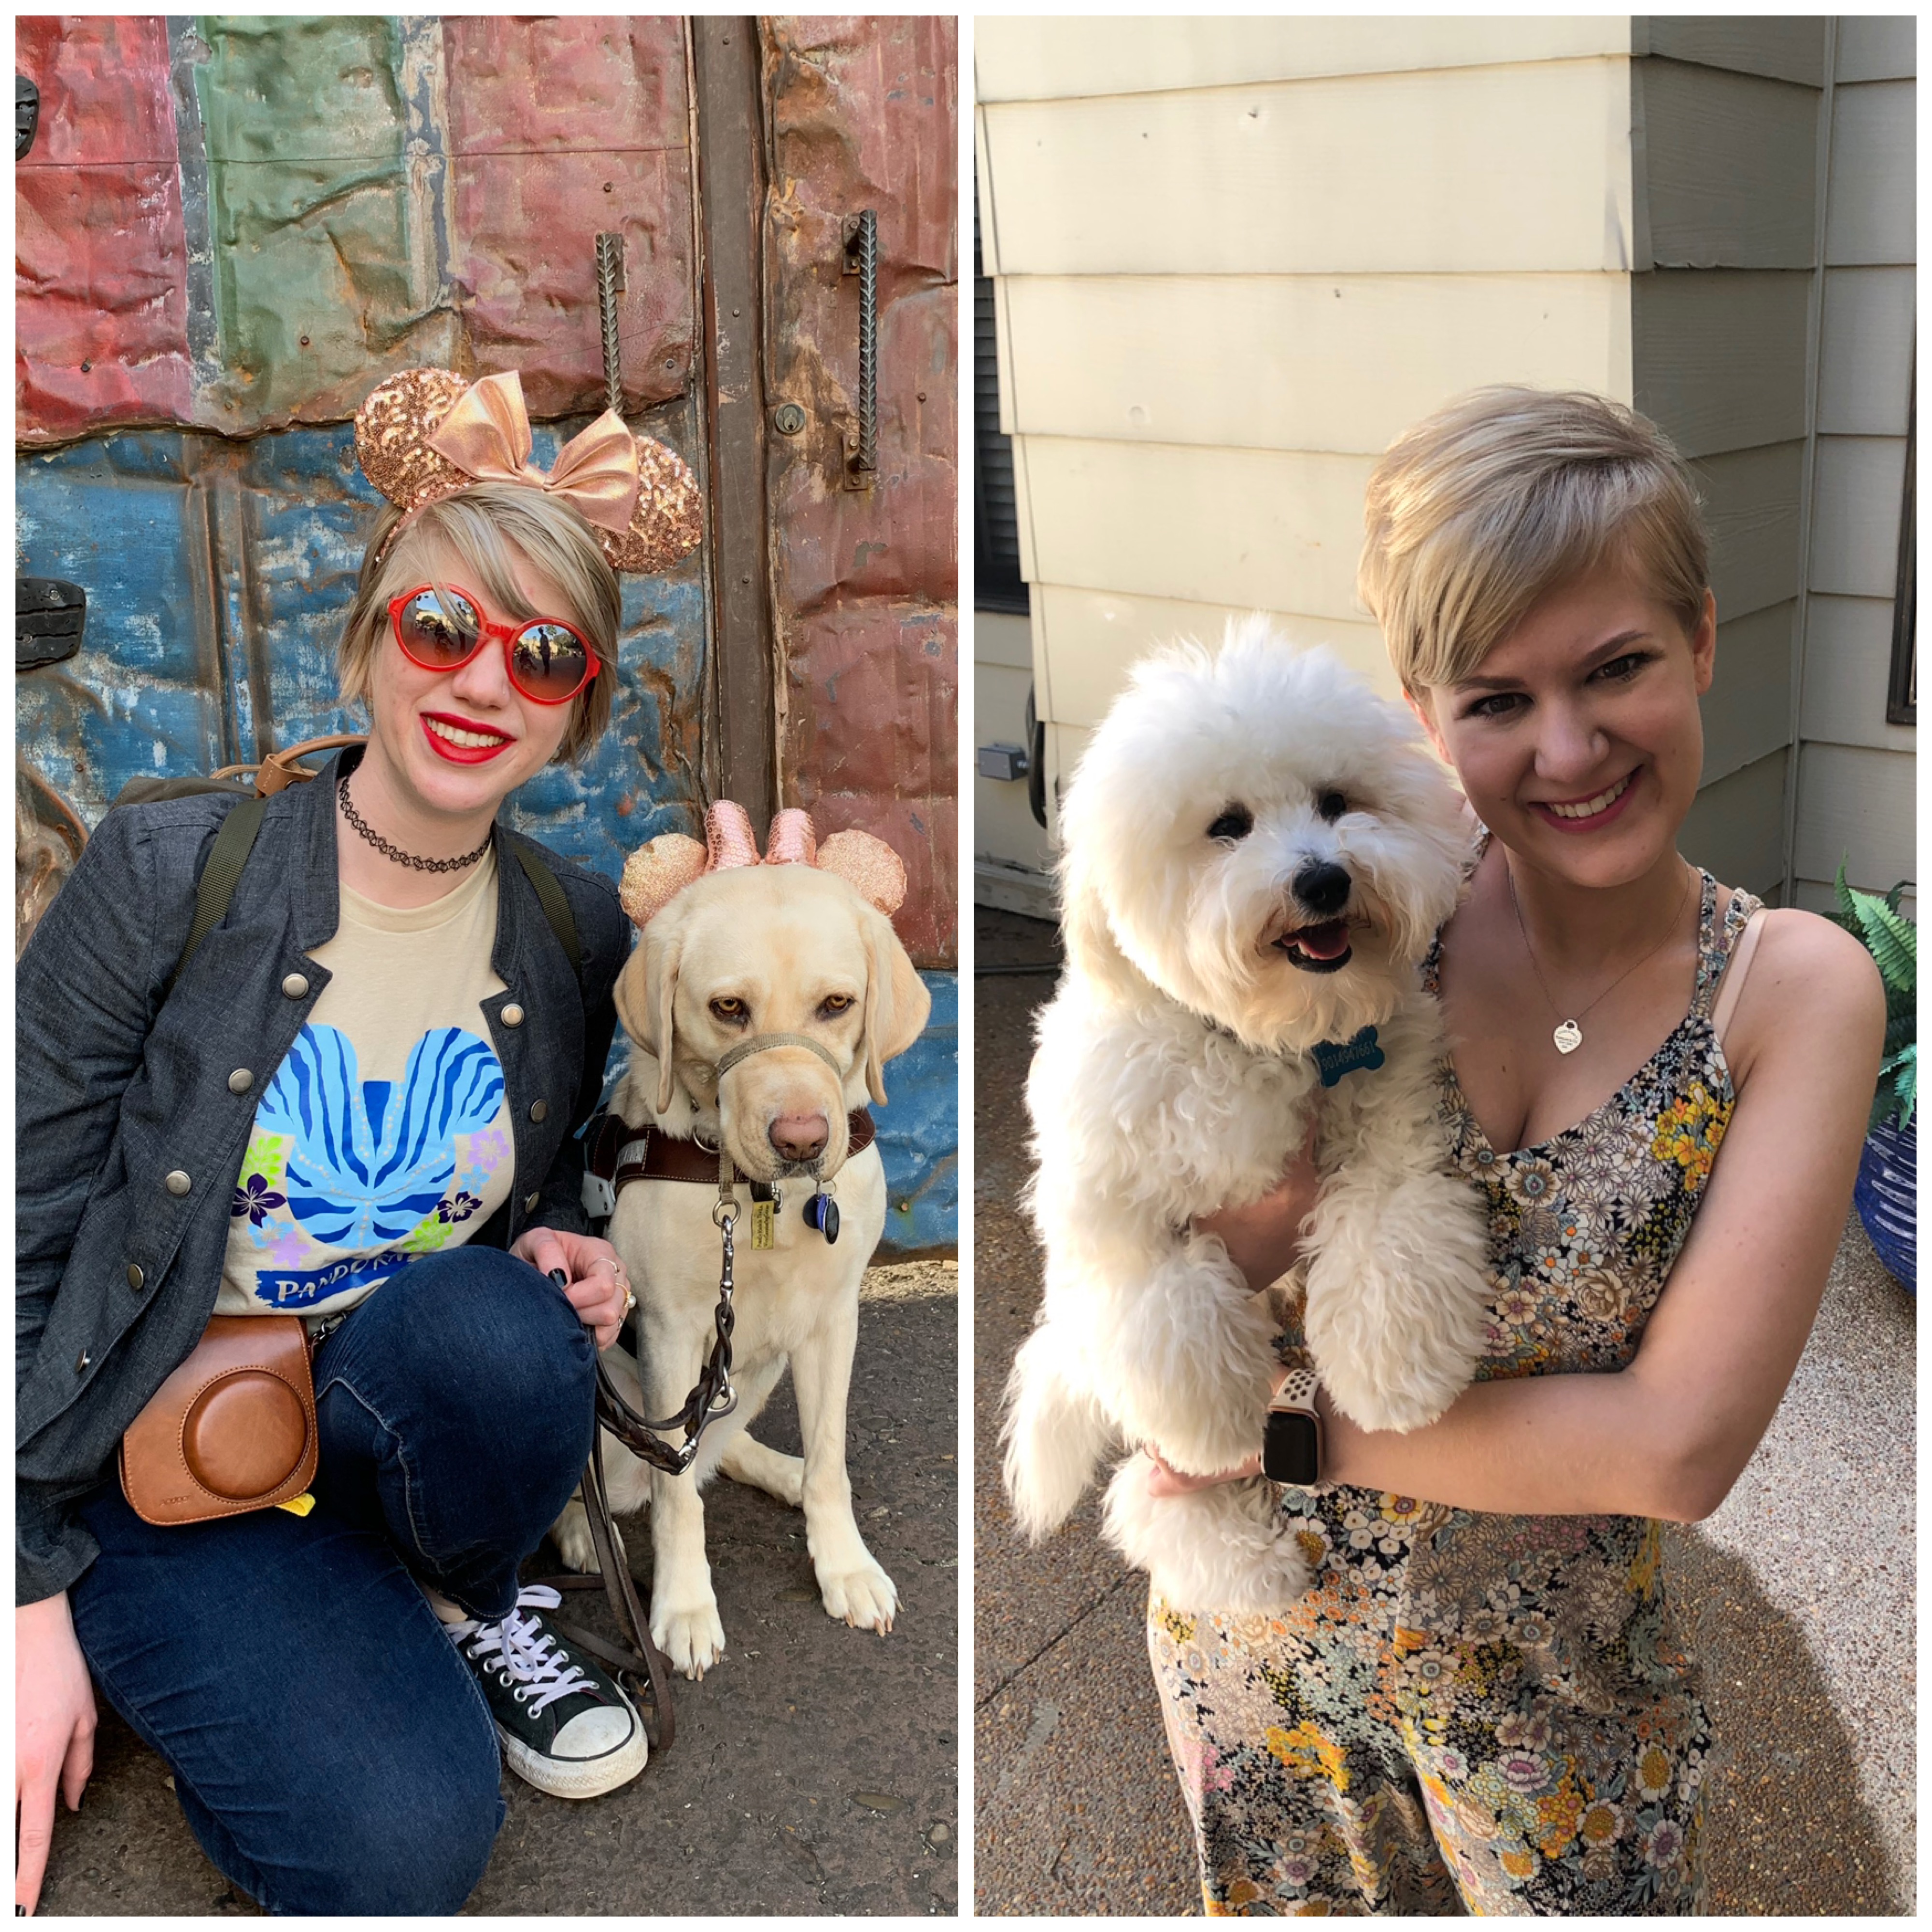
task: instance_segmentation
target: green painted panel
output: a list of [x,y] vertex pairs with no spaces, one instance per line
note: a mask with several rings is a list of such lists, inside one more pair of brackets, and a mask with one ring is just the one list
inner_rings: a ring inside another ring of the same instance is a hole
[[428,198],[415,194],[404,156],[406,111],[401,80],[404,40],[396,22],[381,18],[220,19],[201,23],[210,58],[195,71],[208,146],[214,303],[222,366],[217,382],[228,400],[255,422],[292,416],[316,421],[349,414],[370,386],[371,369],[453,360],[458,352],[457,319],[440,311],[434,218]]
[[196,70],[196,85],[210,162],[262,162],[381,157],[400,163],[404,148],[400,34],[396,20],[378,16],[206,16],[196,24],[211,57]]

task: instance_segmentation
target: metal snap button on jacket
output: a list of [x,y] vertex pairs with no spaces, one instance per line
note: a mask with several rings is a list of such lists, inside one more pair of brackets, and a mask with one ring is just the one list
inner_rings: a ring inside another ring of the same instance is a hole
[[168,1174],[164,1179],[164,1186],[170,1193],[176,1196],[184,1196],[190,1192],[192,1186],[191,1177],[184,1171],[176,1170]]
[[78,1358],[75,1364],[75,1373],[79,1374],[84,1373],[91,1364],[91,1354],[84,1350]]
[[529,1111],[529,1118],[533,1123],[541,1123],[546,1118],[548,1112],[547,1102],[539,1100],[532,1103]]
[[523,1205],[525,1214],[533,1212],[538,1205],[540,1198],[540,1192],[533,1190],[525,1197]]
[[233,1070],[227,1078],[226,1085],[230,1091],[238,1095],[247,1092],[252,1086],[254,1077],[251,1070],[241,1066]]
[[524,1009],[519,1005],[512,1004],[505,1005],[500,1010],[500,1016],[503,1024],[513,1028],[521,1024],[525,1017]]
[[280,989],[284,995],[292,1000],[304,998],[309,990],[309,982],[304,976],[299,974],[290,974],[282,980]]
[[126,1270],[126,1280],[130,1289],[138,1292],[142,1288],[145,1280],[144,1270],[137,1264],[130,1263]]

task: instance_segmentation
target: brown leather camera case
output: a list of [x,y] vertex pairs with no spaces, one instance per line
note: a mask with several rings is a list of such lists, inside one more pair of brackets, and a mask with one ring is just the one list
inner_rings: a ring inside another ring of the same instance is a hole
[[292,1498],[307,1490],[317,1466],[318,1441],[308,1340],[300,1317],[214,1317],[194,1352],[171,1373],[124,1434],[119,1451],[122,1488],[130,1504],[144,1521],[159,1526],[200,1522],[267,1508]]

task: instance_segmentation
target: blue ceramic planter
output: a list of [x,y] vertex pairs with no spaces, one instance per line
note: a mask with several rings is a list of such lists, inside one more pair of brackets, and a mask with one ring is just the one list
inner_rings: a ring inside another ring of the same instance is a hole
[[1854,1200],[1861,1220],[1879,1257],[1909,1293],[1916,1294],[1916,1116],[1903,1132],[1888,1124],[1874,1130],[1867,1138],[1855,1186]]

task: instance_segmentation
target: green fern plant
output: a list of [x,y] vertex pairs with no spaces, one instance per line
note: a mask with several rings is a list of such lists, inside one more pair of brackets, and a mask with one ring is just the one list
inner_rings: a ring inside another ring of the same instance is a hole
[[1884,1052],[1869,1125],[1894,1124],[1901,1130],[1910,1126],[1916,1108],[1916,928],[1899,910],[1908,881],[1900,881],[1882,897],[1850,887],[1846,879],[1846,860],[1842,860],[1835,886],[1840,910],[1836,921],[1864,944],[1879,968],[1886,992],[1887,1018]]

